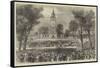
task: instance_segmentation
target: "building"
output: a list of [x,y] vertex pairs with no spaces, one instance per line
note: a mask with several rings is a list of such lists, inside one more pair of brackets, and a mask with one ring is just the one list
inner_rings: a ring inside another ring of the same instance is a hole
[[50,24],[51,27],[49,29],[49,33],[51,38],[57,38],[56,27],[57,23],[56,22],[56,16],[54,11],[53,9],[50,19],[51,26]]
[[37,29],[39,30],[35,33],[35,36],[39,39],[45,39],[45,38],[49,39],[53,39],[57,38],[56,27],[57,23],[56,22],[56,17],[54,9],[53,9],[51,14],[49,18],[49,25],[47,26],[43,26],[39,28],[41,29]]

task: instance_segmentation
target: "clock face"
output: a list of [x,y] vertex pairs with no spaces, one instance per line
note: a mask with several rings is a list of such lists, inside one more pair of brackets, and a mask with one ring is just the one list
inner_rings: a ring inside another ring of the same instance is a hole
[[55,23],[55,21],[51,21],[51,25],[53,26],[57,25]]

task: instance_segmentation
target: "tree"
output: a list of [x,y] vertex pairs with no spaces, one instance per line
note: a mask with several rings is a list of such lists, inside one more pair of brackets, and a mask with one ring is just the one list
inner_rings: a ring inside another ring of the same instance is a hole
[[72,11],[73,14],[75,19],[79,22],[79,26],[80,30],[79,33],[81,42],[82,48],[83,50],[83,23],[84,25],[86,23],[85,16],[84,12],[85,14],[84,10],[77,10],[75,11],[76,10]]
[[57,37],[60,38],[63,36],[63,25],[62,24],[58,24],[56,28]]
[[20,46],[19,44],[19,49],[21,49],[22,43],[23,40],[23,47],[24,45],[23,49],[25,50],[26,48],[28,37],[30,33],[30,31],[33,29],[31,28],[40,22],[38,20],[42,15],[39,13],[44,9],[40,8],[36,8],[35,6],[29,5],[24,5],[20,6],[17,6],[16,9],[16,27],[17,37],[19,40],[18,39]]
[[74,37],[78,28],[78,24],[75,20],[71,20],[73,21],[70,21],[69,26],[70,32],[71,30],[73,34],[73,38]]
[[68,37],[70,33],[70,30],[66,29],[64,35],[64,37]]
[[26,20],[25,22],[25,17],[17,15],[16,18],[16,26],[17,38],[19,42],[19,50],[21,50],[22,44],[22,42],[24,38],[24,32],[25,28],[24,25],[25,27],[24,23],[28,22]]
[[88,11],[85,17],[86,18],[86,22],[83,26],[84,30],[88,33],[88,37],[90,42],[91,49],[92,47],[91,34],[91,30],[92,28],[95,29],[92,27],[96,25],[94,25],[95,21],[95,18],[94,13],[91,9],[90,11]]
[[83,31],[86,31],[88,33],[88,37],[90,42],[90,46],[92,47],[91,36],[90,38],[91,35],[90,30],[91,32],[91,28],[93,28],[93,25],[95,21],[94,18],[95,20],[94,13],[92,10],[88,11],[80,10],[76,10],[78,11],[72,11],[73,14],[76,20],[78,20],[79,24],[80,31],[79,31],[81,43],[82,45],[82,49],[83,47]]

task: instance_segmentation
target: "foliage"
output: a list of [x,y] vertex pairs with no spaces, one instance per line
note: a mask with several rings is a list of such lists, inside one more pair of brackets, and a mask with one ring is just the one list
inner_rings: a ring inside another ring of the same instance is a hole
[[47,27],[43,27],[45,26],[39,28],[39,32],[43,34],[48,34],[49,30],[49,28]]
[[64,35],[64,37],[68,37],[70,34],[70,30],[66,29]]
[[78,24],[75,20],[71,20],[69,24],[69,28],[71,32],[72,30],[73,36],[74,37],[76,32],[78,28]]
[[16,27],[17,31],[16,29],[17,35],[17,36],[20,46],[19,44],[19,49],[21,49],[22,44],[22,40],[24,44],[22,45],[24,45],[23,49],[27,49],[26,48],[28,37],[30,33],[30,31],[31,31],[33,26],[39,23],[38,19],[42,16],[40,13],[43,9],[41,8],[37,8],[31,5],[23,5],[21,6],[17,6],[16,9]]
[[59,39],[63,34],[63,25],[62,24],[58,24],[56,28],[57,36]]
[[94,14],[95,13],[91,10],[87,11],[81,10],[75,10],[77,11],[72,11],[73,14],[75,19],[79,22],[79,29],[80,27],[79,33],[82,46],[83,49],[83,33],[85,30],[88,34],[88,36],[90,43],[91,48],[92,47],[91,36],[90,38],[91,35],[90,30],[91,32],[91,28],[95,25],[93,25],[95,22],[94,17],[95,19]]
[[70,31],[74,31],[72,32],[77,31],[78,27],[78,23],[74,20],[72,20],[69,25],[69,27]]

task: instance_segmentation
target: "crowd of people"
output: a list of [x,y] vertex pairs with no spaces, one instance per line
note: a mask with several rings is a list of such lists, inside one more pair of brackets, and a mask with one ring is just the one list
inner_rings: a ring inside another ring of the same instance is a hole
[[18,53],[17,55],[17,59],[20,59],[17,61],[24,62],[48,62],[61,61],[67,61],[72,59],[71,55],[69,55],[65,53],[60,53],[59,51],[59,53],[56,51],[44,51],[46,52],[42,51],[38,51],[40,52],[37,51],[35,52],[28,52]]
[[76,51],[69,52],[65,51],[66,52],[58,51],[59,52],[55,51],[33,51],[35,52],[29,51],[31,52],[25,52],[17,53],[17,58],[16,56],[17,61],[22,62],[29,62],[33,63],[42,62],[52,62],[61,61],[65,61],[78,60],[90,59],[95,58],[94,52],[93,54],[89,52],[89,55],[88,53],[87,55],[88,52],[84,53],[86,52],[79,52],[81,51],[76,52]]
[[[17,57],[16,58],[18,62],[30,62],[34,63],[39,62],[48,62],[63,61],[78,60],[88,59],[95,58],[95,51],[91,50],[93,51],[86,50],[82,51],[77,51],[77,49],[73,48],[67,48],[62,46],[62,44],[57,44],[58,42],[57,43],[55,42],[48,42],[48,44],[49,48],[47,49],[46,48],[42,49],[41,47],[38,47],[38,49],[33,48],[35,49],[29,49],[28,51],[28,49],[24,51],[18,51],[17,53]],[[55,48],[50,48],[51,47],[55,47],[53,46],[58,46]],[[72,43],[68,43],[71,45],[72,45]],[[63,43],[67,43],[65,42],[67,41],[63,42]],[[50,46],[49,44],[50,43]]]

